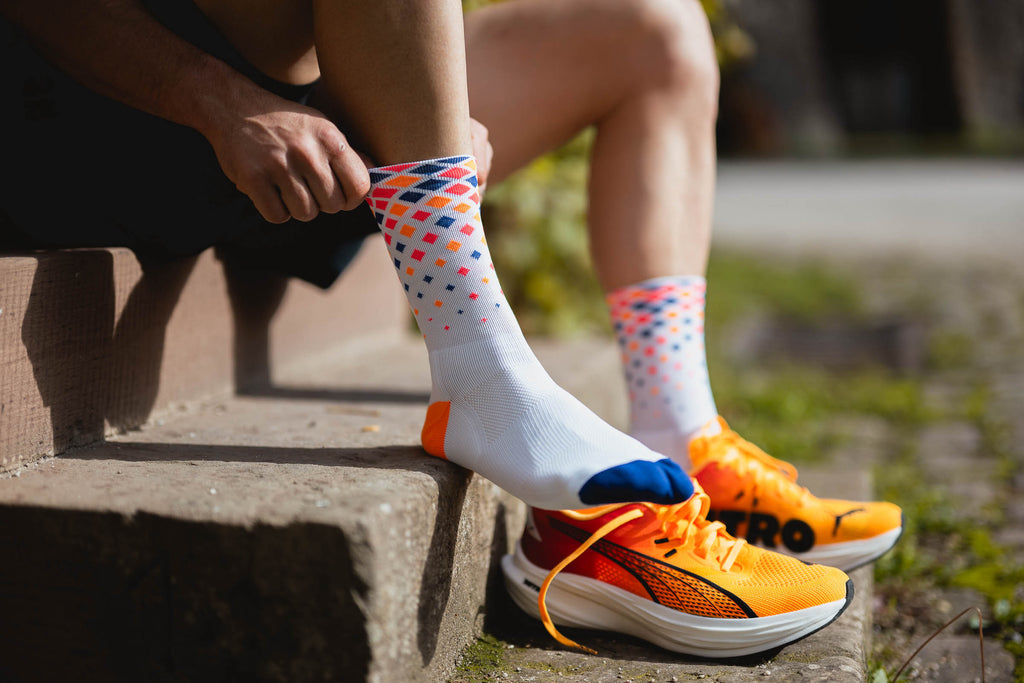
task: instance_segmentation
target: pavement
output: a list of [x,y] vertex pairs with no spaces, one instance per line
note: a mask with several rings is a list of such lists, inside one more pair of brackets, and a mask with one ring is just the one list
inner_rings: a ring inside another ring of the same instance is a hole
[[[882,418],[858,418],[838,432],[876,435],[861,448],[849,444],[833,454],[833,460],[885,472],[886,463],[899,461],[916,472],[947,507],[957,528],[985,532],[1005,560],[1003,570],[1019,577],[1024,570],[1024,475],[1024,287],[1024,161],[1017,159],[934,159],[807,162],[725,162],[720,165],[715,224],[715,246],[749,253],[830,264],[859,283],[869,318],[911,321],[924,329],[923,362],[908,375],[921,383],[933,420],[917,428]],[[919,579],[889,580],[875,589],[872,661],[894,667],[948,619],[965,607],[979,606],[988,616],[989,602],[977,591]],[[908,680],[955,683],[982,679],[977,634],[964,618],[914,657],[904,675]],[[985,681],[1015,681],[1015,662],[998,638],[985,637]],[[929,343],[957,339],[963,353],[953,362],[928,362]],[[964,415],[972,396],[982,396],[980,414]],[[1024,585],[1017,585],[1014,600],[1024,601]],[[962,569],[963,558],[953,558],[949,564]]]
[[715,244],[796,255],[849,254],[904,256],[916,260],[980,259],[1003,265],[1019,265],[1024,259],[1024,160],[937,159],[933,160],[882,160],[723,162],[719,165],[715,220]]

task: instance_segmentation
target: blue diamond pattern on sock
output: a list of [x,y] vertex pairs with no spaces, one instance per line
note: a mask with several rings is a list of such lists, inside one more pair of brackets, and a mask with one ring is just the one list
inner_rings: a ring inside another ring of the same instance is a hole
[[446,170],[446,166],[435,164],[423,164],[411,170],[410,172],[421,175],[430,175],[438,173],[440,171]]
[[449,181],[435,178],[431,178],[416,184],[414,187],[418,189],[423,189],[429,191],[433,191],[441,188],[449,184]]

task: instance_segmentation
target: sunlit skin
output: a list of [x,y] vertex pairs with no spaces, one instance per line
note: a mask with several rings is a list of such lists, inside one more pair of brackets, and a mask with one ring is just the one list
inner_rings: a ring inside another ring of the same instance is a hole
[[598,130],[591,164],[589,228],[596,272],[606,291],[667,274],[704,274],[709,246],[715,161],[714,139],[718,77],[708,24],[697,0],[515,0],[471,13],[464,22],[458,0],[422,0],[416,4],[371,0],[293,2],[285,0],[199,0],[198,6],[250,62],[277,80],[299,84],[322,78],[314,109],[273,96],[163,28],[132,0],[41,0],[29,4],[0,0],[0,7],[34,38],[49,58],[95,90],[201,132],[211,143],[225,173],[272,223],[356,207],[369,186],[365,165],[473,151],[480,162],[481,180],[492,184],[591,124]]

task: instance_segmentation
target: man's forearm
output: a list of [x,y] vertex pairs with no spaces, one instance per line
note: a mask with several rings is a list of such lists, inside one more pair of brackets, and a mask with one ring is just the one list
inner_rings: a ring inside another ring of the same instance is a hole
[[136,0],[0,0],[0,11],[24,31],[44,56],[86,87],[128,105],[208,134],[211,129],[222,124],[232,102],[257,86],[224,63],[180,38],[162,25]]
[[226,177],[249,198],[267,221],[278,224],[290,219],[310,220],[320,213],[358,208],[370,185],[366,165],[334,123],[319,110],[283,98],[259,86],[223,62],[167,30],[136,0],[0,0],[0,10],[26,33],[42,53],[58,67],[89,88],[135,108],[198,130],[208,140]]

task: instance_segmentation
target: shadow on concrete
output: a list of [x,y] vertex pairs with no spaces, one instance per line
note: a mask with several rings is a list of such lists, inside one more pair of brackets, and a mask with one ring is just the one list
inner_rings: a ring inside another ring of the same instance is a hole
[[468,481],[470,471],[442,459],[428,456],[420,446],[391,446],[348,448],[317,448],[190,444],[184,443],[154,443],[118,441],[77,448],[62,455],[63,459],[86,460],[114,460],[128,462],[193,462],[309,465],[404,470],[425,474],[435,479],[439,488],[447,495],[456,495],[451,478],[457,476]]
[[234,371],[235,389],[238,394],[249,395],[253,392],[267,391],[272,388],[269,333],[270,323],[280,307],[287,289],[287,278],[265,271],[257,271],[239,266],[232,259],[222,259],[227,285],[227,290],[233,313],[234,337]]
[[54,453],[103,438],[105,421],[120,429],[136,426],[146,419],[156,400],[164,348],[166,325],[197,259],[191,258],[163,264],[147,264],[116,322],[116,292],[113,254],[105,250],[77,250],[73,252],[48,252],[44,259],[33,253],[27,255],[38,260],[21,333],[43,403],[50,408]]
[[442,489],[438,499],[438,507],[435,517],[434,526],[421,577],[417,617],[417,643],[422,662],[425,666],[433,660],[441,633],[442,622],[450,597],[453,574],[456,563],[456,549],[466,495],[471,477],[466,475],[459,480],[453,489]]
[[239,395],[262,398],[305,400],[345,403],[421,404],[425,407],[429,402],[429,392],[405,391],[395,391],[384,389],[333,389],[281,386],[270,386],[239,391]]
[[[423,665],[427,665],[433,660],[442,634],[442,624],[451,595],[453,575],[458,561],[456,550],[466,496],[472,475],[469,471],[441,459],[425,456],[421,448],[413,446],[391,446],[375,448],[323,448],[317,449],[285,447],[239,446],[117,442],[75,449],[61,456],[66,459],[135,462],[200,462],[270,464],[294,464],[410,471],[430,476],[439,490],[438,507],[422,573],[418,600],[417,643]],[[501,542],[507,542],[507,535],[502,531]]]
[[429,403],[429,393],[394,391],[386,389],[331,389],[274,385],[271,371],[269,331],[271,322],[283,300],[287,285],[287,279],[271,272],[241,266],[229,259],[223,260],[234,325],[234,370],[235,390],[237,395],[279,399],[342,402],[408,404]]
[[[21,330],[22,338],[42,401],[49,408],[54,454],[104,439],[105,424],[122,431],[144,424],[153,409],[159,391],[167,325],[198,258],[143,264],[143,275],[132,289],[119,315],[115,255],[104,249],[82,249],[71,251],[29,252],[22,255],[38,260]],[[271,380],[269,326],[284,297],[288,279],[265,271],[247,270],[224,262],[234,327],[234,375],[237,394],[270,398],[359,403],[427,404],[428,393],[393,391],[386,388],[334,389],[275,386]]]
[[370,640],[361,606],[369,588],[353,567],[350,537],[327,525],[303,522],[286,528],[258,523],[251,528],[140,513],[129,519],[115,512],[14,506],[5,511],[12,526],[5,538],[20,550],[5,559],[5,576],[19,579],[0,582],[0,602],[5,606],[4,653],[16,653],[0,660],[0,680],[11,683],[46,681],[364,681],[370,669]]

